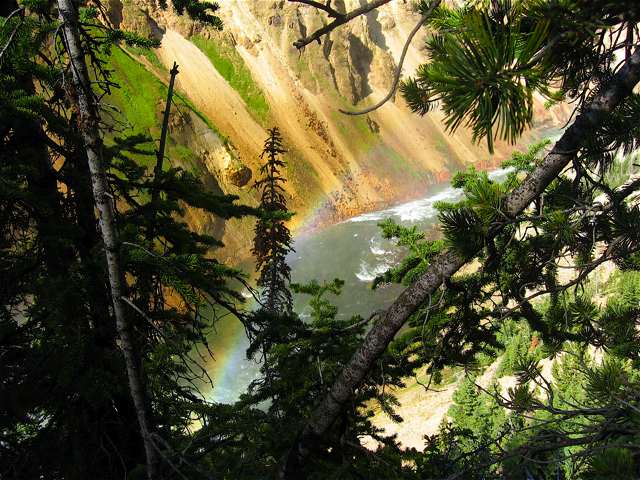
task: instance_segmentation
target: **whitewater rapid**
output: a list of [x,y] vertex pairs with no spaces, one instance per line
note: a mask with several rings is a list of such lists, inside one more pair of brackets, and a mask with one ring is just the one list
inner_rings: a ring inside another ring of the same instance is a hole
[[[400,224],[409,226],[418,224],[426,229],[430,228],[437,219],[438,212],[436,206],[438,202],[455,202],[462,199],[463,193],[461,189],[449,186],[424,198],[394,206],[378,211],[359,215],[346,220],[341,223],[372,223],[377,226],[380,222],[386,219],[391,219]],[[395,264],[398,250],[393,242],[383,239],[378,229],[369,240],[368,252],[365,248],[360,260],[358,269],[354,271],[356,278],[365,283],[373,281],[376,277],[384,273]],[[491,180],[503,178],[513,169],[508,168],[491,171],[487,174]]]
[[[345,220],[345,222],[379,222],[390,217],[400,223],[414,223],[433,220],[437,217],[437,211],[435,204],[442,201],[449,202],[454,202],[462,199],[462,190],[449,186],[441,191],[421,199],[402,204],[378,211],[364,214]],[[488,177],[493,180],[503,178],[513,169],[509,168],[501,168],[488,173]]]

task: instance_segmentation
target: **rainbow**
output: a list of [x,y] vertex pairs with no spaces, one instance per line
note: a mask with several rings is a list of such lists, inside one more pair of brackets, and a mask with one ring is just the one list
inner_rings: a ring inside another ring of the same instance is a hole
[[258,373],[259,365],[245,357],[249,343],[243,326],[239,320],[233,316],[229,315],[217,321],[216,328],[209,336],[209,344],[213,353],[213,357],[205,367],[213,382],[213,388],[203,392],[207,400],[220,403],[232,403]]
[[[243,326],[237,318],[229,315],[216,322],[216,327],[209,337],[209,344],[214,356],[205,367],[213,382],[213,388],[209,387],[203,391],[207,400],[215,402],[228,403],[235,401],[238,396],[257,375],[259,368],[258,364],[246,358],[246,353],[249,343]],[[296,238],[300,238],[317,227],[319,219],[326,215],[327,207],[324,202],[315,208],[298,217],[296,216],[290,226]],[[253,264],[240,266],[246,271],[253,269]]]

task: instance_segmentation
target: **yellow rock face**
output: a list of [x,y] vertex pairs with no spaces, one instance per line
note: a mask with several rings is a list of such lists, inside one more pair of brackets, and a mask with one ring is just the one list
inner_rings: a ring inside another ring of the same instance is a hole
[[[281,1],[220,0],[220,14],[225,24],[223,33],[201,27],[170,10],[160,11],[151,0],[111,0],[114,17],[126,27],[144,33],[152,33],[163,42],[156,55],[167,68],[175,61],[181,66],[176,86],[228,141],[205,148],[203,162],[225,192],[232,193],[251,184],[250,171],[256,172],[260,163],[259,155],[268,127],[279,126],[289,151],[287,175],[291,209],[297,211],[296,224],[323,225],[394,202],[413,199],[426,193],[432,184],[447,180],[456,171],[476,162],[480,168],[493,168],[512,148],[498,142],[494,157],[489,157],[484,145],[472,145],[470,133],[463,129],[453,134],[446,133],[440,112],[421,117],[411,113],[399,95],[380,109],[364,117],[347,116],[338,112],[339,108],[358,109],[371,105],[386,94],[392,83],[395,66],[406,37],[419,17],[411,11],[410,2],[393,2],[336,30],[320,44],[313,43],[300,52],[293,47],[293,41],[313,31],[327,21],[324,15],[307,6]],[[245,72],[245,80],[261,91],[268,105],[268,115],[259,118],[222,67],[219,72],[210,56],[193,43],[196,36],[224,51],[233,68]],[[403,70],[403,75],[411,75],[425,59],[422,49],[424,38],[417,37],[408,53]],[[565,112],[544,110],[539,102],[538,131],[548,131],[561,124]],[[360,5],[357,0],[347,0],[345,7],[347,11]],[[251,200],[253,193],[243,191],[242,197]],[[303,222],[310,212],[315,212],[311,222]],[[533,131],[522,143],[538,136]]]

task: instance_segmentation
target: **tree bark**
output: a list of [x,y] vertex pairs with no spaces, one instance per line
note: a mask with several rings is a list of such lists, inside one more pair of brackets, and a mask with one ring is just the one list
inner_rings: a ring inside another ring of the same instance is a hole
[[152,441],[147,409],[147,396],[140,367],[140,363],[133,341],[131,327],[127,318],[122,298],[125,293],[125,283],[118,252],[118,243],[115,220],[113,201],[108,191],[108,184],[101,154],[102,143],[99,130],[99,114],[93,93],[79,34],[77,11],[72,0],[58,0],[59,18],[62,23],[65,45],[69,55],[73,81],[76,91],[74,100],[77,104],[79,115],[79,129],[86,151],[91,178],[92,188],[95,205],[99,213],[99,223],[106,254],[107,267],[120,348],[123,352],[131,394],[144,444],[147,464],[147,476],[151,480],[157,476],[158,454]]
[[[405,289],[368,333],[362,344],[335,380],[328,393],[317,406],[283,462],[279,473],[281,478],[300,479],[304,460],[331,426],[353,393],[402,326],[433,292],[462,267],[468,260],[451,250],[446,250],[433,259],[427,271],[409,287]],[[573,122],[543,161],[504,201],[504,213],[513,218],[526,209],[562,171],[575,156],[583,144],[583,139],[592,134],[602,122],[605,116],[631,94],[634,87],[640,80],[640,49],[636,49],[623,66],[602,91]],[[489,237],[493,239],[502,229],[504,225],[498,223],[490,230]]]

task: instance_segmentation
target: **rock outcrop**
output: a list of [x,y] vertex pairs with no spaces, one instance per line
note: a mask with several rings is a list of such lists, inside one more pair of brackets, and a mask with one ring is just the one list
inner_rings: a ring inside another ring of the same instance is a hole
[[[351,215],[424,194],[431,184],[448,179],[452,173],[473,163],[489,168],[498,164],[512,148],[499,142],[494,156],[490,157],[483,145],[473,145],[469,131],[461,130],[453,134],[446,133],[441,113],[435,112],[423,118],[412,114],[399,96],[380,109],[364,117],[344,116],[337,108],[360,108],[370,105],[386,94],[392,83],[395,65],[405,40],[418,18],[407,0],[397,0],[334,31],[319,44],[312,44],[300,52],[293,47],[293,41],[327,23],[326,15],[310,7],[281,0],[219,0],[225,28],[220,32],[200,26],[168,9],[161,11],[153,0],[110,0],[114,19],[124,27],[155,36],[162,41],[156,55],[167,68],[176,60],[180,66],[177,87],[226,139],[226,145],[218,139],[216,146],[198,147],[203,163],[215,178],[223,191],[233,193],[251,183],[251,171],[256,172],[260,162],[259,155],[268,127],[276,125],[281,129],[288,149],[288,190],[298,223],[304,218],[306,227],[339,220]],[[268,113],[258,116],[237,85],[229,81],[228,72],[216,69],[210,55],[196,46],[204,41],[234,55],[226,59],[236,74],[242,69],[249,73],[241,81],[248,82],[261,92],[268,105]],[[421,47],[425,38],[416,38],[405,62],[404,74],[411,74],[425,59]],[[549,113],[540,108],[542,121],[537,130],[548,132],[559,124],[563,112]],[[333,0],[332,7],[346,11],[360,6],[359,0]],[[184,140],[191,143],[202,143],[199,139]]]

